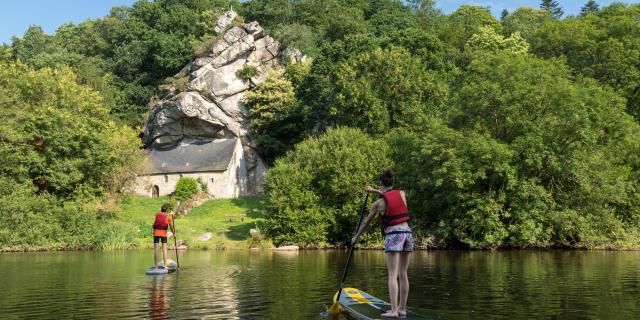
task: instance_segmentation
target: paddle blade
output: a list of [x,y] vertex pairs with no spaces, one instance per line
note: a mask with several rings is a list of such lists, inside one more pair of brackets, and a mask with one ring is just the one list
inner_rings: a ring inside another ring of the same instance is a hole
[[332,315],[340,314],[341,312],[341,308],[339,303],[338,302],[334,302],[328,309],[328,313]]
[[341,308],[339,303],[337,300],[337,298],[339,291],[335,293],[333,297],[333,304],[328,309],[328,313],[334,315],[341,313]]

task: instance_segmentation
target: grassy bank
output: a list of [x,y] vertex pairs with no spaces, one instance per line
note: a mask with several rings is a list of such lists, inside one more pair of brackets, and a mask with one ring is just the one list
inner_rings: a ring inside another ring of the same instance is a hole
[[[255,247],[267,247],[271,245],[268,241],[254,241],[249,233],[250,229],[259,227],[264,219],[262,214],[258,208],[259,204],[259,198],[243,197],[245,198],[211,200],[194,209],[186,215],[178,217],[175,222],[178,240],[184,240],[189,248],[210,249],[237,249]],[[167,198],[163,197],[157,198],[151,198],[132,196],[126,200],[118,210],[118,219],[135,225],[137,230],[136,239],[140,248],[153,247],[151,226],[155,215],[163,203],[167,202]],[[212,238],[207,241],[199,241],[198,237],[207,232],[212,232]],[[245,215],[242,219],[238,215]]]

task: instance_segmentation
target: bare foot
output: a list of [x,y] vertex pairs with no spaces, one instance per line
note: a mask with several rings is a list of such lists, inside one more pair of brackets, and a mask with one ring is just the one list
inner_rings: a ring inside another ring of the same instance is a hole
[[401,318],[406,318],[407,313],[406,310],[400,311],[402,310],[398,310],[397,313],[398,313],[398,317]]
[[386,312],[382,314],[381,313],[381,317],[386,318],[398,318],[398,311],[396,311],[390,310]]

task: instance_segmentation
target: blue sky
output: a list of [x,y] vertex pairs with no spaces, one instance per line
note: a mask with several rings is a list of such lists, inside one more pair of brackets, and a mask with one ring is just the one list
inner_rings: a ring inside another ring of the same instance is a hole
[[[491,8],[494,15],[499,17],[503,9],[513,11],[519,7],[526,6],[537,8],[541,1],[539,0],[436,0],[436,5],[446,13],[453,11],[463,4],[477,5]],[[579,14],[581,8],[588,0],[558,0],[558,2],[565,12],[565,16],[570,15],[575,15]],[[640,1],[600,0],[595,1],[602,7],[615,2],[636,3],[640,3]]]
[[53,33],[62,24],[69,22],[73,22],[78,23],[90,18],[99,18],[107,15],[113,6],[128,5],[134,4],[135,0],[0,0],[0,43],[10,43],[12,36],[22,36],[26,30],[31,25],[40,25],[48,33]]
[[[53,33],[62,24],[68,22],[78,23],[90,18],[99,18],[107,15],[111,7],[122,5],[131,5],[136,0],[1,0],[0,5],[0,43],[9,43],[12,36],[21,36],[30,25],[40,25],[47,33]],[[503,9],[513,10],[520,6],[538,7],[540,0],[436,0],[437,6],[446,13],[453,11],[463,4],[470,4],[491,7],[493,13],[498,17]],[[564,8],[565,14],[577,14],[586,0],[559,0],[560,5]],[[614,2],[613,0],[597,0],[601,7]],[[624,1],[628,3],[639,3],[640,1]]]

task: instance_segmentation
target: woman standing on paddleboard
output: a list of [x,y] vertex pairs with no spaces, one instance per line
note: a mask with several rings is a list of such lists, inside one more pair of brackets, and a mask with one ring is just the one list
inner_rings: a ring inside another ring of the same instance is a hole
[[391,309],[381,315],[385,317],[396,318],[406,316],[406,306],[409,289],[409,283],[407,273],[408,266],[414,242],[410,228],[408,224],[409,216],[404,191],[393,190],[394,178],[393,170],[386,168],[379,177],[380,191],[367,186],[364,191],[379,194],[379,199],[374,202],[369,213],[353,238],[352,245],[356,243],[360,235],[367,230],[369,224],[376,215],[380,215],[385,236],[384,247],[388,270],[388,284],[390,296]]

